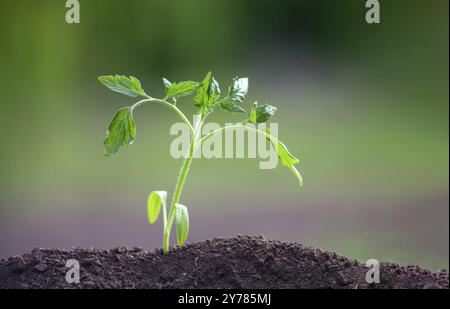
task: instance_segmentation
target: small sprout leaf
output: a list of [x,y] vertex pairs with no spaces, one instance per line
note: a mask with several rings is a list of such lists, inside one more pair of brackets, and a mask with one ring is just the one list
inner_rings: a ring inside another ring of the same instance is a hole
[[200,109],[203,116],[208,114],[213,108],[219,99],[221,94],[220,87],[217,81],[213,77],[210,71],[199,86],[196,95],[194,99],[196,107]]
[[176,210],[175,218],[176,224],[177,240],[179,245],[183,245],[186,241],[188,237],[189,233],[189,218],[188,211],[187,207],[184,206],[180,204],[176,204]]
[[110,76],[103,76],[99,77],[99,81],[105,86],[111,90],[131,97],[146,96],[146,92],[142,89],[140,81],[136,78],[132,76],[129,77],[117,75],[113,76],[109,75]]
[[303,180],[302,176],[295,166],[295,165],[300,163],[299,159],[298,159],[292,155],[288,149],[285,144],[270,135],[268,130],[266,135],[268,140],[273,144],[275,150],[283,165],[289,168],[296,177],[301,188],[303,185]]
[[170,88],[172,84],[168,79],[164,78],[162,79],[164,84],[164,85],[166,88]]
[[166,84],[167,89],[166,96],[167,99],[172,98],[178,98],[190,95],[194,93],[197,89],[199,87],[199,83],[191,81],[182,81],[184,82],[176,83]]
[[131,107],[126,107],[118,110],[118,111],[109,126],[106,137],[104,141],[105,153],[108,156],[114,155],[123,146],[128,146],[133,144],[136,138],[136,128],[133,116]]
[[161,206],[166,207],[166,204],[167,192],[163,191],[154,191],[149,195],[147,205],[147,210],[149,223],[152,224],[156,223],[160,214]]
[[257,102],[255,102],[248,118],[249,121],[254,124],[264,123],[268,121],[271,117],[275,115],[277,108],[273,106],[269,105],[264,105],[260,106]]
[[201,108],[207,105],[208,103],[209,98],[211,90],[212,76],[212,72],[208,72],[208,73],[202,82],[200,86],[194,99],[195,101],[195,105],[200,108]]
[[277,153],[283,165],[289,168],[299,181],[299,185],[303,187],[303,179],[300,173],[296,168],[294,165],[299,163],[299,160],[291,154],[287,148],[283,143],[278,141],[276,148],[277,149]]

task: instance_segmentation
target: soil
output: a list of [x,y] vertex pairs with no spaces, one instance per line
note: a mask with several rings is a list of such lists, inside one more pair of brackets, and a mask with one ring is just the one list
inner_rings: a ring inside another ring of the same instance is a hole
[[[345,289],[389,288],[411,288],[415,289],[430,288],[449,288],[448,271],[434,273],[416,266],[408,266],[404,267],[388,262],[381,263],[381,284],[367,284],[365,279],[368,269],[361,263],[336,254],[297,244],[271,240],[267,240],[262,236],[255,237],[239,236],[234,238],[219,238],[175,248],[167,255],[163,255],[162,250],[147,251],[141,248],[129,248],[121,247],[109,250],[83,249],[75,249],[71,251],[59,250],[34,249],[31,253],[2,260],[0,264],[0,288],[146,288],[155,289],[240,288],[263,289],[322,288]],[[79,284],[66,284],[66,260],[75,259],[79,261],[81,270],[81,279]]]

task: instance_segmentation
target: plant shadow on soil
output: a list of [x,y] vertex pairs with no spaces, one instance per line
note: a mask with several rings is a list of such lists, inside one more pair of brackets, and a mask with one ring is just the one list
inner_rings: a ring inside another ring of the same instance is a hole
[[[166,289],[228,288],[273,289],[322,288],[346,289],[391,288],[449,288],[448,271],[434,273],[416,266],[401,266],[387,262],[380,263],[380,284],[367,284],[365,280],[368,269],[364,264],[332,253],[294,243],[267,240],[263,237],[238,236],[233,238],[218,238],[174,248],[167,255],[163,255],[162,250],[147,251],[141,248],[129,248],[121,247],[109,250],[77,249],[71,251],[59,250],[34,249],[31,253],[2,260],[0,264],[0,288],[110,288]],[[68,284],[65,279],[67,271],[66,261],[72,259],[79,260],[81,277],[79,284]]]

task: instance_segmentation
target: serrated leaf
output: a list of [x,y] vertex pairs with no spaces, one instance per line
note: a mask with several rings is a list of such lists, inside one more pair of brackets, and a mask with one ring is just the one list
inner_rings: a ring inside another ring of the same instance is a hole
[[154,191],[149,195],[147,203],[147,210],[149,223],[152,224],[156,223],[160,214],[161,206],[166,207],[165,204],[166,204],[167,192],[163,191]]
[[222,101],[221,104],[222,109],[228,112],[233,113],[246,113],[246,110],[230,101]]
[[136,128],[131,108],[130,107],[126,107],[118,110],[109,126],[106,137],[104,141],[105,150],[105,154],[108,156],[115,154],[123,146],[128,146],[134,143],[136,136]]
[[176,204],[176,209],[175,218],[176,224],[177,240],[179,245],[183,245],[186,241],[188,237],[189,233],[189,218],[188,211],[187,207],[184,206],[180,204]]
[[216,96],[216,98],[220,97],[221,93],[220,87],[219,84],[216,79],[212,78],[211,89],[211,96]]
[[194,99],[196,105],[201,111],[203,115],[207,114],[215,105],[219,99],[221,94],[220,87],[217,81],[213,77],[211,72],[209,72],[201,83],[197,91],[197,93]]
[[131,97],[146,96],[146,94],[141,85],[140,81],[136,78],[132,76],[129,77],[117,75],[114,76],[110,75],[108,76],[103,76],[99,77],[99,81],[105,86],[111,90]]
[[271,117],[275,115],[277,108],[273,106],[269,105],[265,105],[259,106],[257,102],[255,102],[248,118],[249,121],[254,124],[263,123],[267,122]]
[[166,99],[173,98],[178,98],[190,95],[194,93],[197,89],[199,87],[199,83],[191,81],[182,81],[184,82],[175,83],[171,83],[168,87],[166,94]]
[[213,78],[212,77],[212,72],[208,72],[208,73],[204,79],[201,83],[201,86],[200,86],[194,99],[195,102],[197,107],[206,107],[209,103],[212,91],[211,92]]
[[233,81],[232,85],[229,89],[228,98],[234,103],[243,103],[244,99],[248,92],[249,85],[248,78],[240,78],[236,77]]
[[202,107],[206,105],[207,104],[210,92],[212,79],[212,72],[208,72],[208,73],[204,79],[201,83],[201,86],[200,86],[194,99],[196,107]]
[[221,106],[224,111],[232,113],[246,113],[246,110],[239,106],[238,104],[243,103],[244,99],[248,92],[248,78],[240,78],[236,77],[233,81],[233,84],[229,87],[228,94],[221,102]]

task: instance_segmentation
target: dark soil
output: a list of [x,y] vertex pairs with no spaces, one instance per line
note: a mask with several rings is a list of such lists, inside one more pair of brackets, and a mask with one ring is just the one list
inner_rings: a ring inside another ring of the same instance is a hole
[[[149,252],[139,248],[128,249],[123,247],[110,250],[76,249],[72,251],[37,249],[20,257],[13,257],[0,261],[0,288],[151,288],[155,289],[168,288],[249,288],[253,289],[280,288],[331,288],[342,289],[391,288],[449,288],[448,271],[434,273],[416,266],[403,267],[390,263],[381,263],[381,283],[369,285],[365,280],[367,269],[364,264],[327,252],[293,243],[267,240],[262,237],[241,237],[214,239],[174,249],[165,257],[160,250]],[[81,284],[69,284],[65,282],[66,262],[69,258],[80,261],[81,271]]]

